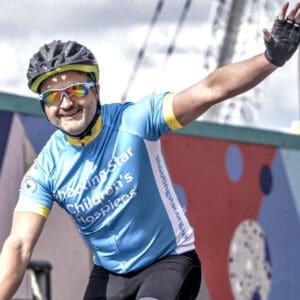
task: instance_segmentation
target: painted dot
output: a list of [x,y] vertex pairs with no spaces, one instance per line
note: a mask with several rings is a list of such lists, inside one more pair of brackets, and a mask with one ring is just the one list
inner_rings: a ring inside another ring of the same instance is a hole
[[259,179],[260,183],[260,187],[263,193],[266,195],[270,193],[272,189],[273,182],[272,177],[272,173],[270,167],[267,165],[265,165],[261,167]]
[[259,291],[256,290],[252,297],[253,300],[261,300],[261,297]]
[[225,159],[225,161],[227,173],[231,181],[235,182],[239,181],[242,175],[243,171],[243,159],[242,154],[238,146],[236,145],[230,145],[227,149]]

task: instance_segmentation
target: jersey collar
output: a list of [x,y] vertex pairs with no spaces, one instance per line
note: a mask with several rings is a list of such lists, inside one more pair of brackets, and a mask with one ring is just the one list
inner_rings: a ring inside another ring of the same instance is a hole
[[85,146],[90,143],[97,137],[100,132],[102,128],[102,117],[101,114],[92,128],[91,130],[91,134],[86,136],[85,137],[81,139],[77,139],[67,135],[66,136],[67,141],[71,144],[75,146],[81,146],[81,147]]

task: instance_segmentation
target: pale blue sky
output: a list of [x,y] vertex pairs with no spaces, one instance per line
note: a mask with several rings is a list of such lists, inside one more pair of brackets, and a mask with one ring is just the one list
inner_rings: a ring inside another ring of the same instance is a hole
[[[44,43],[56,39],[73,39],[85,44],[95,53],[101,68],[101,96],[102,102],[110,102],[119,101],[124,91],[135,60],[138,52],[142,44],[157,2],[152,0],[100,0],[91,0],[87,2],[79,0],[63,0],[39,1],[27,0],[17,1],[1,0],[0,21],[0,90],[23,95],[35,96],[26,88],[26,71],[30,57]],[[201,79],[208,72],[204,67],[204,55],[211,37],[210,11],[213,1],[209,0],[193,0],[184,24],[177,38],[175,51],[163,69],[166,51],[170,43],[185,2],[181,0],[166,0],[156,25],[153,29],[145,56],[128,95],[129,100],[136,100],[152,92],[168,90],[176,91],[186,87]],[[256,120],[254,126],[265,129],[284,130],[289,127],[292,121],[298,118],[298,53],[283,69],[279,70],[264,82],[261,87],[260,107],[256,114]],[[263,49],[263,39],[253,42],[253,48],[249,52]],[[235,123],[240,124],[238,119]]]

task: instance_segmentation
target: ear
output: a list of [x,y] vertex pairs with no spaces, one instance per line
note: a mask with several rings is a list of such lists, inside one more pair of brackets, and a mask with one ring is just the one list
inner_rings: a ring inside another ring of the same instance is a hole
[[99,83],[96,83],[96,84],[93,90],[95,91],[96,99],[97,97],[98,107],[101,108],[100,93],[100,87]]
[[91,89],[97,98],[100,98],[100,86],[97,82],[96,85]]
[[95,87],[96,89],[96,91],[99,97],[100,94],[100,86],[98,82]]

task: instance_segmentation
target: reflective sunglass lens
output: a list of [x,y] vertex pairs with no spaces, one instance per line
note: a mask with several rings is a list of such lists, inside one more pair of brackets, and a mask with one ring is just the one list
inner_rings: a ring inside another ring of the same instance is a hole
[[58,90],[56,91],[54,90],[43,93],[39,96],[43,104],[52,105],[59,105],[64,95],[68,97],[73,100],[87,95],[88,93],[88,89],[96,85],[92,82],[86,82],[79,84],[75,84],[64,89]]
[[85,87],[86,86],[81,85],[78,85],[71,87],[65,91],[71,99],[72,97],[76,98],[84,96],[86,96],[88,91]]
[[61,95],[62,93],[58,91],[54,92],[53,92],[46,94],[44,98],[46,103],[50,105],[57,105],[59,104],[61,99]]

